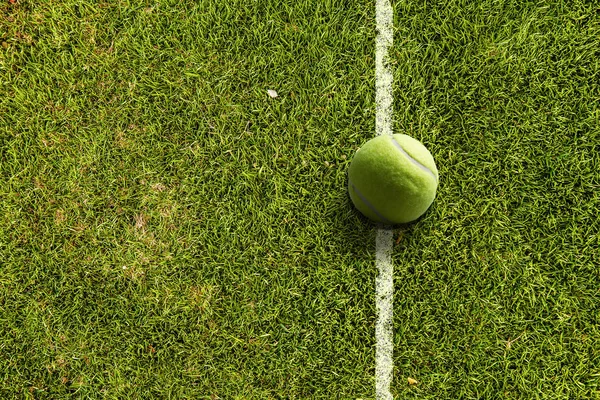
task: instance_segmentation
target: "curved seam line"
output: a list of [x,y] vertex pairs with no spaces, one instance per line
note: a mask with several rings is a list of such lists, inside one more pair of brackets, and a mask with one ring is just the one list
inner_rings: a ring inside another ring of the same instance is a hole
[[382,222],[389,224],[392,224],[392,222],[379,213],[376,209],[362,194],[355,186],[352,182],[351,184],[352,188],[359,197],[364,204],[382,220]]
[[392,140],[394,144],[411,162],[417,166],[431,175],[436,181],[437,183],[437,179],[434,173],[428,168],[422,164],[420,163],[408,154],[396,140],[392,135]]

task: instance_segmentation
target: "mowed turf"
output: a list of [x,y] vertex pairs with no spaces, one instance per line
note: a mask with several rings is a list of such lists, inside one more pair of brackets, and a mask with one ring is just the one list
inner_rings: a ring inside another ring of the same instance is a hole
[[[8,399],[115,398],[293,399],[374,398],[375,228],[352,208],[346,189],[346,166],[357,148],[374,135],[374,3],[370,1],[222,1],[129,3],[131,2],[11,1],[0,6],[0,362],[0,397]],[[431,150],[440,171],[439,195],[428,213],[415,224],[396,229],[393,256],[395,271],[395,366],[392,392],[397,398],[444,399],[471,398],[595,398],[600,396],[600,271],[598,210],[600,206],[599,58],[600,16],[592,2],[396,2],[395,7],[395,44],[391,54],[395,83],[395,131],[417,137]],[[267,89],[277,90],[279,98],[268,97]]]
[[[440,172],[440,186],[435,204],[422,222],[404,230],[393,255],[395,267],[395,368],[393,392],[401,399],[600,399],[600,147],[600,9],[591,2],[452,1],[400,2],[395,9],[396,27],[393,55],[396,109],[395,129],[424,141],[436,158]],[[408,376],[420,382],[406,390]]]
[[[145,398],[236,399],[367,397],[373,392],[374,354],[373,230],[352,211],[345,188],[345,168],[355,149],[374,132],[373,4],[369,2],[212,1],[158,2],[138,6],[128,2],[34,1],[2,6],[1,114],[0,261],[0,398]],[[276,90],[280,97],[271,99],[266,90]]]

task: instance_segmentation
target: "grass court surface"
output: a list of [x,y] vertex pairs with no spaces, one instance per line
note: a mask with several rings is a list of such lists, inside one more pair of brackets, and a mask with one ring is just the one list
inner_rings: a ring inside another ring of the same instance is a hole
[[[375,134],[375,10],[373,0],[221,0],[128,2],[9,0],[0,4],[0,397],[4,399],[374,399],[375,228],[353,210],[346,191],[346,169],[356,149]],[[420,139],[432,152],[441,175],[437,199],[422,220],[395,230],[394,375],[391,391],[399,399],[584,399],[600,397],[600,221],[600,9],[590,1],[438,0],[394,1],[394,130]]]

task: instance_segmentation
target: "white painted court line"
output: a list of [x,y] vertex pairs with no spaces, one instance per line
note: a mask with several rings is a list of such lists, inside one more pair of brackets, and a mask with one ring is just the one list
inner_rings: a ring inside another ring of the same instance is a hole
[[[376,264],[378,271],[375,284],[377,317],[375,329],[376,339],[376,364],[375,368],[376,394],[376,400],[393,400],[390,390],[393,370],[393,269],[391,261],[393,238],[391,229],[379,228],[377,233],[376,244]],[[393,12],[390,0],[376,0],[376,25],[377,29],[376,44],[376,135],[392,135],[393,98],[392,91],[393,76],[388,64],[388,49],[393,45]]]
[[376,298],[377,318],[375,330],[376,336],[376,400],[391,400],[390,386],[392,378],[393,365],[393,267],[391,262],[392,236],[392,230],[379,228],[377,233],[376,244],[376,262],[378,270],[378,275],[376,278]]
[[393,76],[388,64],[388,49],[393,45],[393,14],[392,7],[389,0],[376,0],[376,26],[377,32],[376,45],[376,135],[386,134],[391,135],[392,131],[393,100],[392,89]]

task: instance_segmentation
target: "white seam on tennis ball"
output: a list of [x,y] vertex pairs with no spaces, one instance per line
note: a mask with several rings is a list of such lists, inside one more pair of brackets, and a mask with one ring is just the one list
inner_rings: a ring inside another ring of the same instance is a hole
[[396,140],[392,135],[392,140],[394,144],[410,161],[421,169],[429,173],[437,182],[437,178],[433,172],[428,168],[422,164],[420,163],[408,154]]
[[380,218],[383,223],[391,224],[391,221],[386,218],[377,211],[377,210],[355,186],[353,183],[350,183],[352,188],[361,200],[372,212],[376,214],[376,216]]

